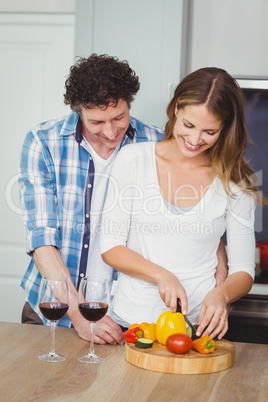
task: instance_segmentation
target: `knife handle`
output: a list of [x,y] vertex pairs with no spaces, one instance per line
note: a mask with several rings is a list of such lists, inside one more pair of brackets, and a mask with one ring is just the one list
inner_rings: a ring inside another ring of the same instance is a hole
[[181,307],[179,303],[179,299],[180,300],[178,297],[177,302],[177,307],[176,312],[182,313],[181,312]]

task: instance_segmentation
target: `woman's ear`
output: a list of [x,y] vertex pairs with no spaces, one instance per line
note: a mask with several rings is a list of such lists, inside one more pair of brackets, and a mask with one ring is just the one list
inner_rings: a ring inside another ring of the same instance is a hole
[[179,111],[177,105],[177,103],[175,106],[174,113],[177,119],[177,117]]

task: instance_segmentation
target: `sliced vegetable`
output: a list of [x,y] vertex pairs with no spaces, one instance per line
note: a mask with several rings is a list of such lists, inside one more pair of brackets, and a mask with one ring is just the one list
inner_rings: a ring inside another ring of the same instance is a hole
[[189,353],[192,347],[192,339],[187,334],[181,333],[176,333],[178,334],[173,334],[168,337],[166,342],[166,346],[170,353],[183,354]]
[[192,342],[192,348],[199,352],[203,354],[213,353],[215,349],[215,341],[212,340],[210,336],[204,336],[202,337],[197,339]]
[[200,338],[196,335],[196,333],[198,326],[199,325],[193,325],[193,328],[189,326],[187,329],[187,333],[191,338],[193,340]]
[[135,346],[135,347],[143,349],[147,349],[152,347],[153,345],[153,341],[149,339],[145,338],[140,338],[136,341]]
[[182,333],[187,334],[187,331],[184,316],[180,313],[171,313],[171,311],[167,311],[163,313],[162,313],[158,319],[156,325],[156,337],[158,342],[165,345],[168,337],[173,334],[178,333]]
[[142,338],[143,336],[143,330],[139,327],[135,327],[133,328],[128,330],[123,333],[124,336],[126,341],[130,343],[136,343],[137,339]]

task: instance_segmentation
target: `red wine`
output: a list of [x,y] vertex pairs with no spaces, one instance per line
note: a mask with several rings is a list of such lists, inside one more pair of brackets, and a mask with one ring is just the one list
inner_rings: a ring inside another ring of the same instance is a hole
[[88,302],[84,303],[79,303],[79,308],[80,312],[84,318],[90,321],[94,322],[99,320],[104,317],[104,316],[107,312],[108,308],[108,304],[104,303],[94,302]]
[[68,309],[69,306],[66,304],[58,302],[46,302],[44,303],[40,303],[39,306],[40,310],[44,317],[51,321],[57,321],[63,317],[66,313]]

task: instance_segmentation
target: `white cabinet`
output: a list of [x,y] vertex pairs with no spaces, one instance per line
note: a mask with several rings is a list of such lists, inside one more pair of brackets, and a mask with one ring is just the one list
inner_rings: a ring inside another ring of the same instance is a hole
[[117,56],[120,60],[127,60],[140,78],[141,86],[132,107],[131,114],[136,117],[148,123],[163,127],[166,121],[166,107],[171,95],[172,87],[176,86],[180,79],[180,72],[182,37],[183,9],[183,0],[137,0],[133,1],[127,0],[79,0],[76,4],[76,36],[75,55],[87,57],[94,52],[98,54],[106,53],[113,56]]
[[0,12],[18,13],[22,12],[23,13],[72,13],[73,15],[75,8],[75,4],[76,0],[48,0],[44,1],[40,0],[0,0]]
[[268,76],[268,54],[267,50],[268,36],[268,26],[267,22],[268,8],[268,4],[267,0],[195,0],[190,0],[193,6],[192,37],[191,64],[191,71],[195,70],[200,67],[213,66],[224,68],[231,74],[235,76]]
[[[29,263],[29,258],[25,252],[25,233],[20,214],[17,181],[17,176],[21,146],[27,131],[39,122],[68,113],[70,109],[63,104],[64,81],[69,72],[69,68],[73,63],[74,32],[75,16],[62,10],[62,13],[0,13],[0,81],[1,95],[0,100],[1,120],[1,137],[0,160],[1,166],[0,189],[2,196],[0,200],[1,227],[0,232],[0,251],[1,255],[0,274],[0,321],[10,321],[19,322],[21,311],[25,298],[24,292],[19,285]],[[0,12],[3,5],[3,1],[0,5]],[[11,0],[10,6],[15,2]]]

